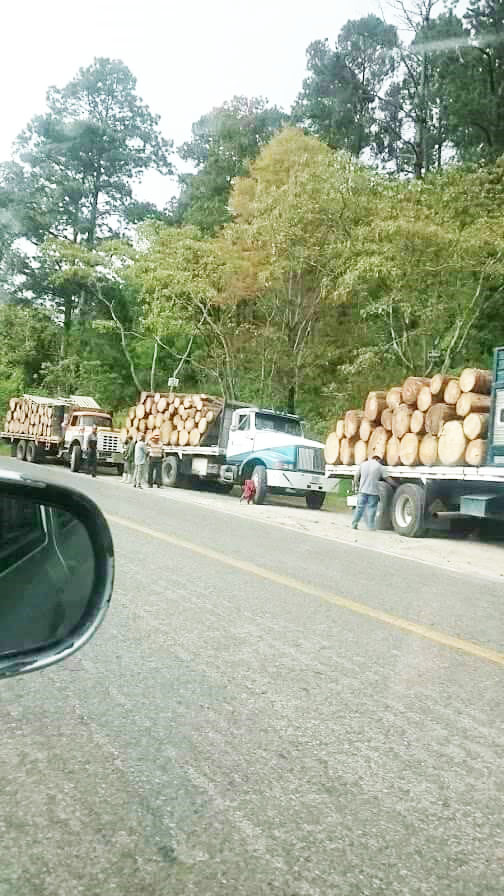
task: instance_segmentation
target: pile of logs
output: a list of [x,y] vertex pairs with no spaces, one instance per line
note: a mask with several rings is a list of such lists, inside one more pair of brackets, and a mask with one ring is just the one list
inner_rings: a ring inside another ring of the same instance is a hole
[[130,408],[124,426],[121,431],[121,438],[124,444],[127,438],[137,439],[140,432],[147,442],[153,435],[158,435],[162,444],[174,446],[197,446],[205,440],[206,435],[222,411],[224,403],[222,399],[209,397],[205,394],[186,394],[141,392],[138,404]]
[[4,431],[10,434],[30,435],[40,439],[59,438],[61,434],[62,412],[62,407],[49,403],[40,403],[28,398],[18,398],[12,397],[9,402],[9,408],[5,417]]
[[325,457],[328,464],[358,465],[368,457],[379,456],[390,466],[441,465],[467,465],[478,466],[485,463],[492,377],[491,371],[468,368],[458,378],[437,374],[431,378],[410,376],[401,386],[395,386],[388,390],[369,393],[363,410],[349,410],[336,424],[334,431],[328,436],[325,447]]

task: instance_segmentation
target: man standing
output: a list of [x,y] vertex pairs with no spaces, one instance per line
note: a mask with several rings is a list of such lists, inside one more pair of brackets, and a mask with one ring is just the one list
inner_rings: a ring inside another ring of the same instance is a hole
[[375,531],[376,525],[376,515],[380,498],[379,489],[379,484],[382,480],[389,482],[383,474],[382,460],[377,454],[361,464],[355,478],[355,485],[358,489],[357,505],[354,512],[352,523],[352,528],[357,529],[358,525],[367,507],[367,516],[368,528]]
[[97,464],[97,429],[96,425],[92,425],[92,430],[88,438],[87,449],[87,462],[88,472],[93,476],[91,477],[96,478]]
[[159,489],[161,486],[161,471],[163,452],[158,433],[154,433],[149,440],[149,458],[148,481],[149,488],[153,487],[154,478]]
[[134,457],[134,461],[135,465],[133,481],[133,487],[142,488],[142,481],[146,456],[146,448],[142,433],[140,433],[138,439],[135,444]]
[[123,478],[126,483],[129,483],[133,481],[134,465],[134,454],[135,444],[133,439],[128,437],[124,447],[124,469]]

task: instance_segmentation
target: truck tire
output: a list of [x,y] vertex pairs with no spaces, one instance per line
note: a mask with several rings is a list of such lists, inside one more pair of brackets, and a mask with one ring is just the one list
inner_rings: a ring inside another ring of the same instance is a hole
[[417,484],[405,483],[396,490],[392,504],[392,521],[394,530],[399,534],[406,537],[421,537],[425,531],[425,493],[423,488]]
[[256,490],[253,503],[259,505],[264,503],[267,493],[267,476],[266,469],[262,464],[258,464],[254,469],[251,477],[255,485]]
[[176,487],[179,481],[179,462],[177,456],[173,455],[169,455],[162,461],[162,485],[169,487]]
[[380,498],[375,520],[376,529],[382,531],[391,530],[393,526],[392,523],[392,504],[394,495],[394,491],[393,487],[383,482],[378,483],[379,496]]
[[76,473],[79,472],[81,464],[82,454],[81,446],[78,444],[74,444],[71,449],[70,458],[70,467],[71,471]]
[[39,456],[38,447],[35,442],[29,441],[26,446],[25,458],[27,462],[37,463]]
[[305,498],[306,504],[308,508],[316,510],[321,509],[325,501],[326,493],[317,491],[310,491],[306,493]]
[[24,461],[26,457],[26,440],[21,440],[17,443],[16,452],[16,459]]

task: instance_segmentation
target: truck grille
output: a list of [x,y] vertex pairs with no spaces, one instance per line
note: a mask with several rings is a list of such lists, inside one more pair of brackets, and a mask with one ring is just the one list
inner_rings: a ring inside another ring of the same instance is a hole
[[112,452],[122,452],[122,443],[119,435],[115,433],[98,433],[98,443],[97,447],[99,451]]
[[319,448],[299,446],[298,448],[297,463],[297,471],[324,474],[324,462],[322,449]]

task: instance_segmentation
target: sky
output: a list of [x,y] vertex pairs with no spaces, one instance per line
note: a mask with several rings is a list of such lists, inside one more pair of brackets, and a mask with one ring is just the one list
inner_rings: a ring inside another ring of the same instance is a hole
[[[332,45],[346,20],[380,12],[378,0],[159,0],[87,0],[79,5],[65,0],[4,0],[2,7],[2,51],[0,55],[0,82],[2,86],[0,161],[10,157],[12,142],[32,116],[45,111],[45,94],[49,85],[64,86],[80,68],[89,65],[97,55],[122,60],[136,76],[139,95],[161,119],[161,131],[177,145],[190,138],[191,124],[209,110],[235,95],[262,96],[288,111],[300,88],[305,74],[305,50],[312,40],[327,38]],[[176,181],[150,173],[135,192],[139,197],[162,206],[177,192]]]

